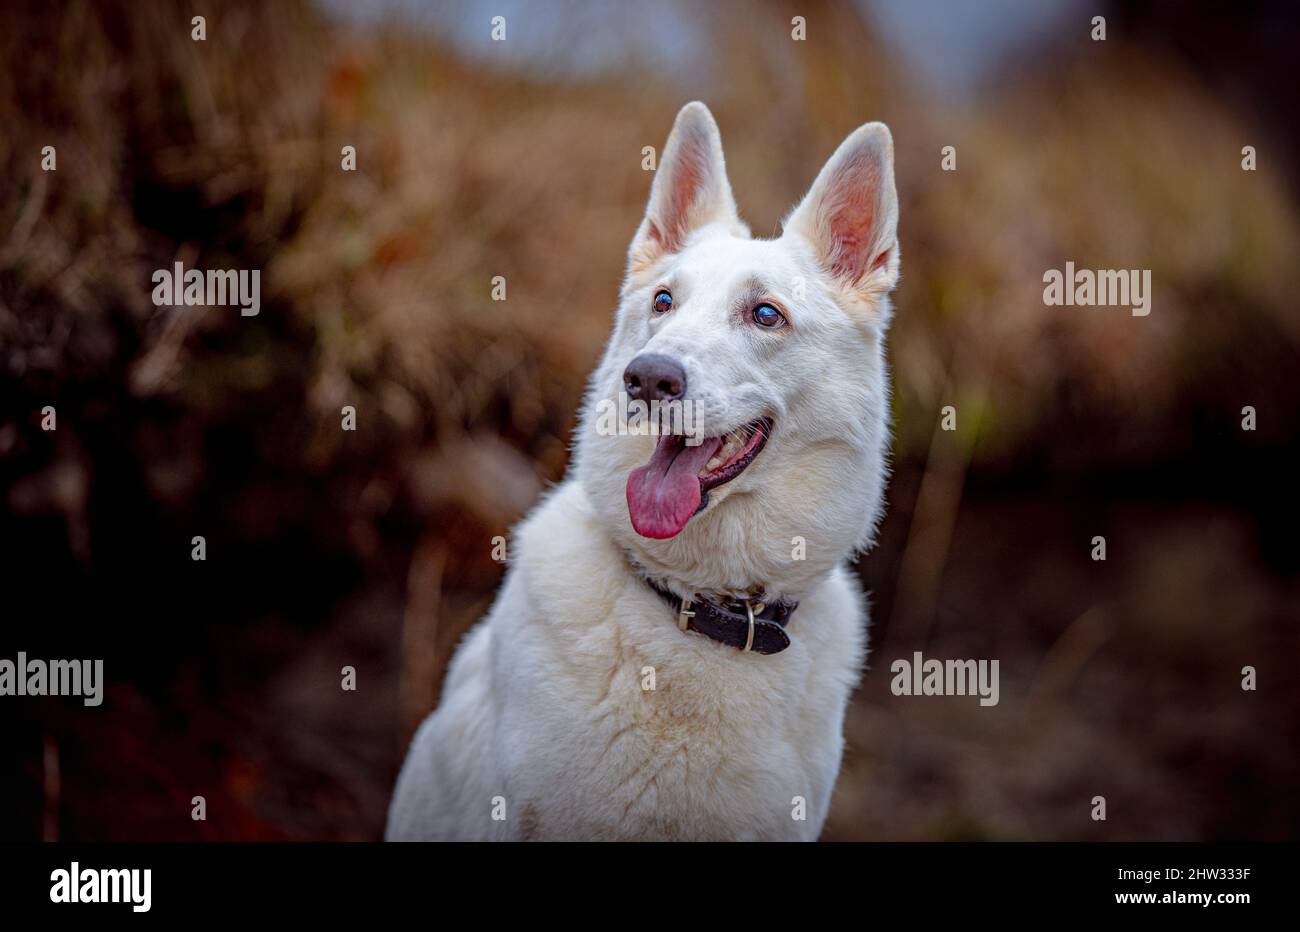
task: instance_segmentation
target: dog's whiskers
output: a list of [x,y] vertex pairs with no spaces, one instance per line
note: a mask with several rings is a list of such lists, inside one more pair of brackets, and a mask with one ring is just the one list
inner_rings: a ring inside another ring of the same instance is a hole
[[767,421],[759,421],[745,424],[738,429],[743,439],[747,442],[757,435],[762,434],[765,439],[770,439],[770,431]]

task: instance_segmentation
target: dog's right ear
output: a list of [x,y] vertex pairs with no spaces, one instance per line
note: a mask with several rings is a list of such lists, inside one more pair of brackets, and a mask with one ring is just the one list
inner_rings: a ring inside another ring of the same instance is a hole
[[702,226],[719,221],[738,225],[736,206],[726,173],[719,129],[711,113],[703,103],[694,101],[680,110],[663,151],[652,185],[645,216],[632,242],[629,252],[629,268],[646,268],[663,255],[679,251],[691,233]]

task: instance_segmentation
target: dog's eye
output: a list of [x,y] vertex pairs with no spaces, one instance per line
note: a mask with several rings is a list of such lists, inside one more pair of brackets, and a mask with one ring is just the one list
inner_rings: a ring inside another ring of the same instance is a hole
[[754,308],[751,314],[752,318],[757,325],[769,329],[778,328],[786,322],[784,316],[770,304],[760,304]]
[[671,310],[673,306],[673,299],[670,293],[665,290],[661,290],[656,293],[651,307],[656,314],[664,314]]

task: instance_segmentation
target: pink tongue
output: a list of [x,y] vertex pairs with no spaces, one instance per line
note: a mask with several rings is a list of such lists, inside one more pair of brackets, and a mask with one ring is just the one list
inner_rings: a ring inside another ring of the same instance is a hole
[[626,495],[633,528],[642,536],[659,539],[673,537],[681,531],[699,507],[701,496],[698,474],[721,444],[721,438],[708,438],[697,446],[687,446],[682,435],[664,435],[659,438],[655,451],[647,464],[630,472],[626,487]]

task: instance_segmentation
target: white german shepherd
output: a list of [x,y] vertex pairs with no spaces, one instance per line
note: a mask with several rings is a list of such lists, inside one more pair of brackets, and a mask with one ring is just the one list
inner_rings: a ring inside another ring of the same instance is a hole
[[[571,473],[517,529],[508,576],[491,612],[468,635],[452,660],[440,707],[419,727],[396,786],[386,836],[395,840],[660,839],[817,839],[824,822],[842,756],[844,711],[865,659],[864,595],[844,564],[873,541],[887,472],[888,394],[883,346],[899,264],[892,138],[883,123],[864,124],[843,141],[775,240],[754,239],[736,212],[715,120],[698,101],[681,109],[662,155],[644,219],[632,241],[614,332],[587,393]],[[692,408],[702,430],[635,434],[602,428],[601,417],[620,395]]]

